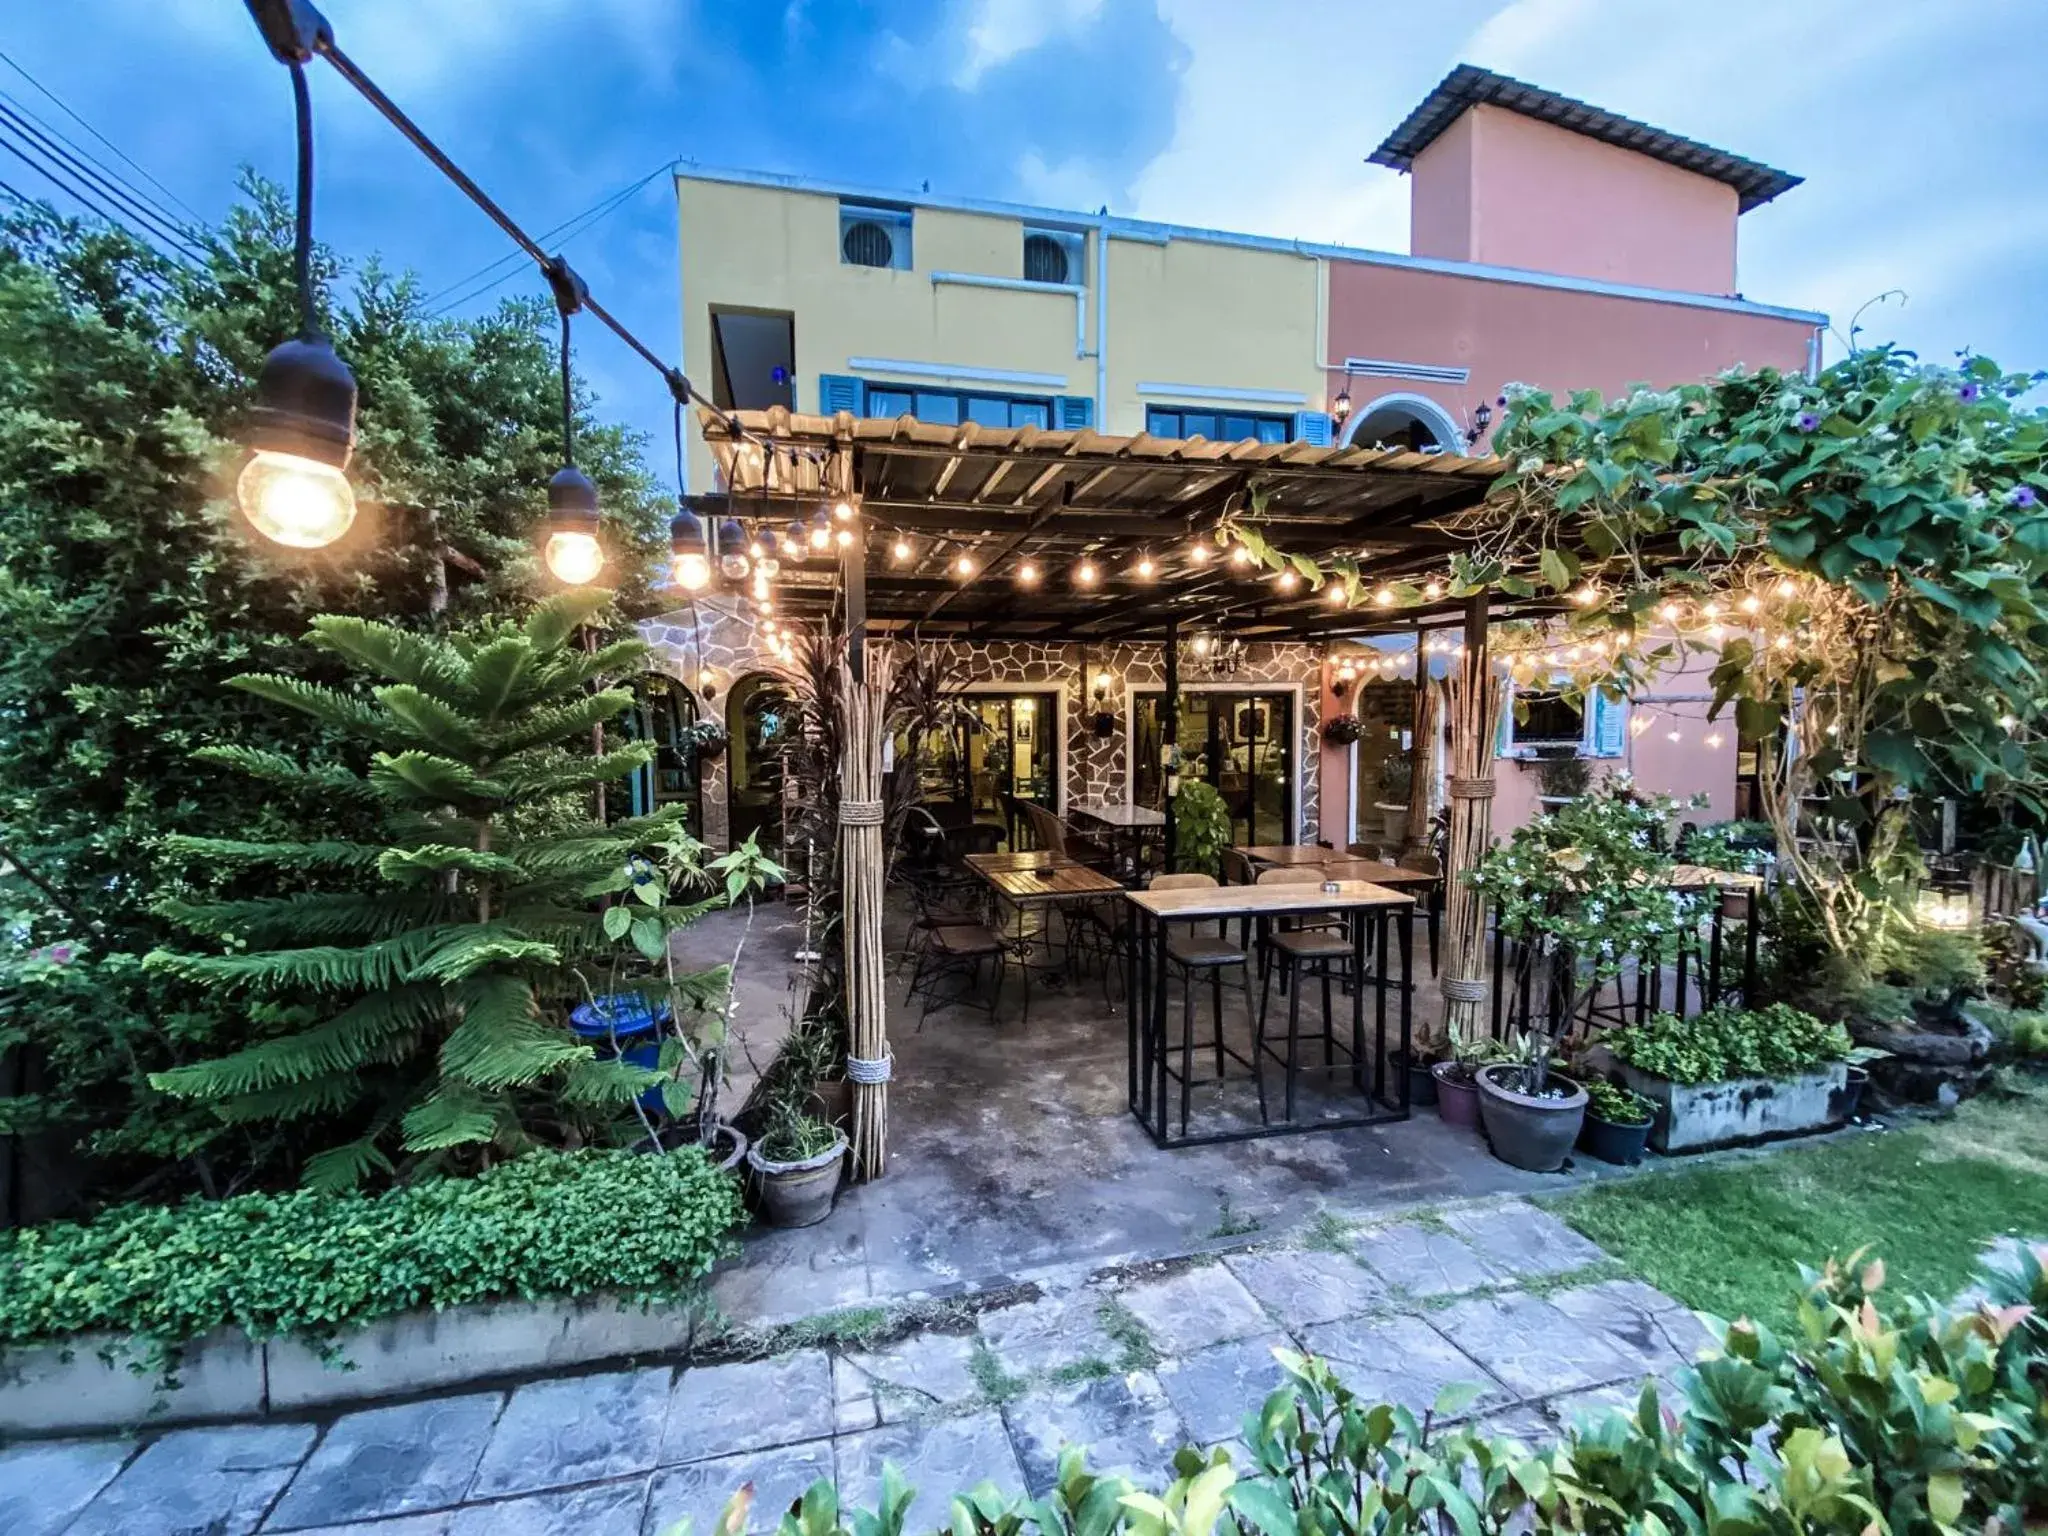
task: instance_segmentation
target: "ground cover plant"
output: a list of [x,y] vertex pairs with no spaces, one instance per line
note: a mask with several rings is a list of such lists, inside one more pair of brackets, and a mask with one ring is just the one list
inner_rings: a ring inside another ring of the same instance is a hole
[[1809,1071],[1849,1056],[1854,1047],[1847,1030],[1840,1023],[1826,1022],[1781,1002],[1757,1010],[1724,1005],[1685,1017],[1661,1012],[1639,1024],[1607,1031],[1601,1040],[1616,1057],[1644,1072],[1682,1084],[1700,1084],[1750,1077],[1782,1077]]

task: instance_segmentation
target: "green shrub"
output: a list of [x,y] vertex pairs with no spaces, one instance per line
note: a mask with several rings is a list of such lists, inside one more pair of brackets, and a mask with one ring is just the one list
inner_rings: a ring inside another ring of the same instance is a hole
[[325,1340],[342,1327],[403,1311],[509,1297],[534,1298],[606,1292],[639,1302],[681,1298],[723,1252],[742,1211],[735,1183],[692,1148],[659,1156],[610,1151],[532,1154],[467,1179],[432,1179],[373,1195],[298,1190],[168,1206],[124,1205],[85,1223],[56,1223],[0,1235],[0,1344],[19,1344],[99,1330],[134,1332],[166,1350],[227,1324],[259,1339],[293,1332]]
[[1651,1100],[1627,1088],[1598,1079],[1589,1079],[1584,1082],[1589,1101],[1588,1114],[1614,1125],[1639,1126],[1654,1119],[1655,1105]]
[[1220,850],[1230,842],[1231,822],[1228,808],[1219,792],[1205,781],[1189,777],[1183,779],[1174,798],[1175,824],[1174,869],[1218,874],[1220,867]]
[[1842,1024],[1822,1021],[1787,1004],[1777,1003],[1756,1011],[1719,1007],[1684,1019],[1662,1012],[1642,1024],[1609,1032],[1604,1042],[1618,1058],[1649,1074],[1683,1084],[1716,1082],[1741,1077],[1783,1077],[1803,1072],[1848,1056],[1854,1045]]
[[[1678,1375],[1676,1391],[1648,1381],[1630,1413],[1611,1408],[1581,1414],[1556,1444],[1535,1450],[1474,1423],[1445,1427],[1438,1421],[1470,1411],[1479,1386],[1451,1385],[1427,1415],[1356,1396],[1323,1361],[1276,1351],[1289,1379],[1244,1421],[1241,1445],[1178,1452],[1156,1495],[1120,1475],[1091,1472],[1080,1449],[1063,1451],[1055,1484],[1041,1500],[1005,1495],[985,1481],[950,1498],[951,1530],[1033,1536],[1630,1536],[1931,1536],[2028,1528],[2047,1495],[2042,1386],[2048,1343],[2040,1318],[2048,1290],[2036,1255],[2023,1250],[1985,1282],[2006,1310],[1947,1308],[1912,1299],[1879,1309],[1882,1265],[1834,1264],[1808,1278],[1795,1339],[1743,1320],[1720,1328],[1721,1347]],[[843,1508],[829,1479],[817,1482],[781,1516],[779,1536],[903,1536],[913,1490],[886,1467],[877,1509]],[[767,1529],[770,1510],[749,1518],[753,1484],[737,1492],[718,1530]]]

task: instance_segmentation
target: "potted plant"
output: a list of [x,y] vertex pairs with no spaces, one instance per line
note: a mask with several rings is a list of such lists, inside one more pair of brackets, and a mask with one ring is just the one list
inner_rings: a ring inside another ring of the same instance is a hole
[[1649,1145],[1664,1154],[1765,1140],[1822,1129],[1844,1119],[1852,1041],[1845,1027],[1781,1003],[1754,1010],[1725,1005],[1683,1018],[1667,1012],[1607,1033],[1591,1055],[1611,1061],[1623,1083],[1658,1106]]
[[678,745],[687,752],[692,752],[698,761],[707,763],[716,761],[723,757],[729,745],[729,735],[725,726],[717,720],[707,719],[694,722],[682,728],[677,734]]
[[1364,728],[1362,722],[1353,714],[1345,713],[1333,716],[1324,722],[1321,728],[1321,735],[1324,742],[1332,746],[1348,746],[1362,739]]
[[1582,1128],[1589,1097],[1585,1087],[1551,1068],[1552,1037],[1543,1031],[1527,1031],[1512,1059],[1479,1067],[1477,1081],[1481,1123],[1494,1155],[1512,1166],[1536,1173],[1561,1169]]
[[1376,807],[1381,817],[1383,842],[1396,849],[1406,842],[1413,780],[1413,761],[1407,753],[1397,751],[1389,754],[1380,764],[1377,779],[1378,800]]
[[1598,1079],[1588,1079],[1584,1084],[1589,1101],[1578,1145],[1593,1156],[1617,1165],[1632,1165],[1642,1160],[1655,1119],[1655,1103],[1632,1090]]
[[1539,804],[1551,809],[1563,806],[1585,793],[1591,783],[1591,768],[1587,760],[1574,753],[1538,759]]
[[1469,1039],[1453,1034],[1449,1042],[1450,1058],[1429,1066],[1428,1072],[1434,1083],[1434,1100],[1440,1117],[1446,1124],[1466,1128],[1476,1128],[1479,1124],[1477,1073],[1481,1065],[1499,1058],[1501,1049],[1497,1042],[1485,1037]]
[[746,1157],[757,1178],[763,1214],[770,1225],[790,1228],[808,1226],[823,1220],[832,1210],[849,1142],[840,1128],[785,1104],[777,1110],[763,1134],[750,1148]]
[[1219,791],[1204,779],[1183,778],[1173,799],[1175,822],[1174,869],[1217,875],[1220,869],[1220,852],[1230,842],[1231,820],[1227,804]]

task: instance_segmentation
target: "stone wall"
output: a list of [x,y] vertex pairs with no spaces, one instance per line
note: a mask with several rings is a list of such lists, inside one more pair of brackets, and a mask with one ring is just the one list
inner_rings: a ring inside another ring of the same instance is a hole
[[[1121,799],[1127,791],[1130,690],[1163,687],[1165,661],[1159,643],[1089,646],[1018,642],[950,643],[949,650],[964,659],[963,684],[996,684],[1060,694],[1065,725],[1065,804]],[[768,669],[771,658],[758,645],[753,624],[736,599],[717,595],[642,623],[641,633],[655,649],[657,665],[696,690],[704,718],[721,718],[733,685],[751,673]],[[1324,664],[1321,649],[1302,643],[1248,645],[1238,666],[1226,676],[1212,675],[1184,648],[1181,671],[1182,685],[1250,690],[1298,686],[1296,836],[1314,842],[1320,822],[1320,736]],[[728,846],[727,760],[704,765],[702,784],[704,837],[713,848]],[[1119,714],[1119,729],[1108,739],[1097,739],[1088,726],[1094,709],[1090,679],[1103,671],[1111,676],[1110,706]]]

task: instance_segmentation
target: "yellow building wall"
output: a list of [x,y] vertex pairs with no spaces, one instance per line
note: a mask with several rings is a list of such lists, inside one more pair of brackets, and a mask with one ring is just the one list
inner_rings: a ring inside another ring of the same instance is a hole
[[[792,312],[798,410],[816,411],[820,374],[856,374],[870,381],[1052,396],[1097,394],[1096,359],[1076,354],[1076,300],[1069,294],[1023,292],[933,282],[934,271],[1022,278],[1023,219],[918,206],[912,214],[912,263],[909,270],[865,268],[841,261],[837,195],[681,177],[677,178],[685,368],[710,393],[714,307]],[[1309,257],[1185,238],[1156,241],[1110,238],[1107,396],[1096,426],[1112,434],[1143,431],[1147,405],[1221,406],[1274,414],[1325,409],[1320,263]],[[1019,384],[852,368],[854,356],[1048,376],[1062,383]],[[1141,382],[1295,393],[1299,403],[1235,401],[1139,392]],[[1087,352],[1095,350],[1095,233],[1086,246],[1081,324]],[[702,492],[712,485],[711,457],[694,431],[689,447],[691,488]]]
[[1111,237],[1109,244],[1109,324],[1106,431],[1131,434],[1144,430],[1146,405],[1219,405],[1216,401],[1139,393],[1140,382],[1294,392],[1304,397],[1297,406],[1235,401],[1237,409],[1276,414],[1323,409],[1327,375],[1322,369],[1318,262],[1295,254],[1184,239],[1160,243]]

